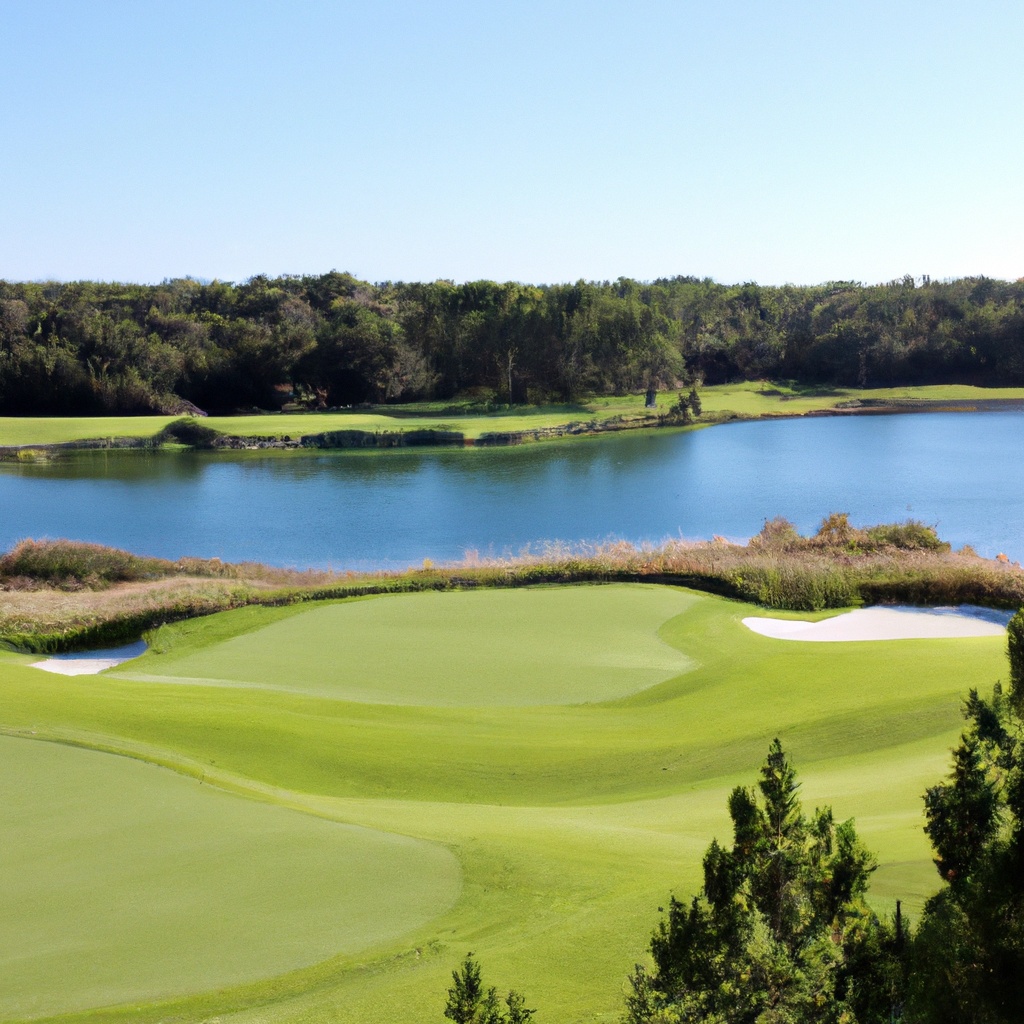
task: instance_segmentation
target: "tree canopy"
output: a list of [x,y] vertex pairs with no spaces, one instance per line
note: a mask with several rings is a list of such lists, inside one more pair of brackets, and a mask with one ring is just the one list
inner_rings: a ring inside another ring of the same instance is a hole
[[973,278],[944,282],[898,280],[870,287],[841,281],[811,286],[724,285],[693,277],[545,285],[492,282],[371,283],[334,271],[319,276],[253,277],[240,284],[177,279],[154,285],[83,282],[0,282],[0,414],[179,412],[190,404],[213,411],[276,407],[292,391],[314,407],[449,397],[478,389],[504,402],[572,400],[581,395],[674,387],[692,375],[709,383],[770,377],[855,386],[950,382],[1024,384],[1024,283]]
[[936,853],[935,864],[945,885],[926,905],[916,940],[911,1007],[915,1019],[928,1024],[1016,1024],[1024,1009],[1024,726],[1020,714],[1024,700],[1024,612],[1018,612],[1009,625],[1010,689],[1006,694],[998,683],[987,700],[972,689],[963,709],[967,725],[954,752],[948,779],[926,791],[926,829]]

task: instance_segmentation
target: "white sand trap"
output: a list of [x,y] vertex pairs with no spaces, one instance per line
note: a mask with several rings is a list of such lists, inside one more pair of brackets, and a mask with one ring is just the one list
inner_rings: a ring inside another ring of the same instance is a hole
[[816,642],[834,642],[952,638],[1002,635],[1013,613],[968,605],[955,607],[924,608],[911,606],[890,606],[859,609],[817,622],[756,617],[743,618],[742,623],[756,633],[772,638]]
[[32,663],[31,666],[48,672],[70,676],[95,674],[122,664],[144,653],[147,647],[143,640],[122,647],[70,654],[56,655],[41,661]]

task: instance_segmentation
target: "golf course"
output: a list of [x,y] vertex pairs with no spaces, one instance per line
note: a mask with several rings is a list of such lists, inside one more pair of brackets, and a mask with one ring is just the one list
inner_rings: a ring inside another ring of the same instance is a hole
[[[531,439],[531,432],[585,433],[584,426],[597,430],[655,427],[670,414],[679,396],[672,390],[658,392],[654,407],[646,407],[644,394],[592,396],[576,403],[503,406],[483,411],[472,403],[426,401],[323,412],[293,412],[211,416],[195,421],[215,435],[245,439],[297,437],[353,431],[374,434],[400,435],[426,431],[454,432],[471,444],[496,433],[518,441]],[[865,388],[800,386],[792,382],[745,381],[740,383],[709,385],[700,390],[705,425],[727,420],[787,417],[855,411],[908,411],[985,408],[996,403],[1024,402],[1024,388],[959,385],[927,385]],[[169,415],[140,415],[132,416],[0,416],[0,449],[30,448],[92,441],[98,446],[112,438],[133,439],[156,438],[180,417]]]
[[0,651],[0,720],[5,818],[0,931],[0,1018],[6,1020],[405,1023],[439,1021],[452,971],[471,949],[498,990],[520,989],[544,1022],[618,1021],[626,976],[646,954],[648,939],[670,894],[685,900],[701,885],[701,856],[713,837],[729,841],[728,793],[752,782],[773,737],[779,737],[799,772],[805,807],[831,804],[838,820],[851,817],[878,861],[869,899],[885,915],[900,901],[912,919],[940,883],[923,829],[922,793],[946,774],[968,688],[986,689],[1006,674],[1005,635],[804,644],[757,634],[741,622],[764,608],[670,585],[618,584],[397,594],[234,610],[166,625],[150,633],[147,653],[99,675],[61,676],[32,667],[40,656]]

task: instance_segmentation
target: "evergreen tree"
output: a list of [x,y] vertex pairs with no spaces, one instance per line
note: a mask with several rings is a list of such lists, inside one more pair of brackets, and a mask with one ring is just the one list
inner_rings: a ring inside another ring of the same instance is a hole
[[734,842],[730,850],[713,841],[704,858],[704,886],[688,906],[672,897],[668,911],[650,939],[654,971],[638,965],[630,980],[625,1019],[628,1024],[668,1024],[698,1022],[705,1024],[888,1024],[901,998],[900,936],[872,913],[863,900],[875,861],[858,839],[852,821],[836,824],[830,808],[818,810],[809,818],[802,812],[795,773],[777,738],[771,745],[756,792],[738,787],[728,799]]
[[691,388],[687,400],[688,406],[694,418],[697,419],[702,415],[702,405],[696,385],[694,384]]
[[997,683],[988,701],[972,690],[963,710],[968,724],[954,753],[948,779],[925,794],[926,829],[936,853],[935,863],[945,885],[927,904],[914,945],[914,967],[910,1005],[912,1019],[927,1024],[1018,1024],[1024,1013],[1024,760],[1022,742],[1024,731],[1017,709],[1021,706],[1021,678],[1013,660],[1020,655],[1019,638],[1010,630],[1011,690],[1008,698]]
[[1008,640],[1008,654],[1010,670],[1010,696],[1015,714],[1020,718],[1024,712],[1022,705],[1024,701],[1024,608],[1015,614],[1010,621],[1007,628]]
[[484,988],[479,965],[469,952],[460,970],[453,971],[453,985],[449,988],[444,1016],[455,1024],[528,1024],[536,1011],[526,1008],[524,997],[515,990],[510,990],[504,1001],[505,1009],[501,1005],[495,987]]

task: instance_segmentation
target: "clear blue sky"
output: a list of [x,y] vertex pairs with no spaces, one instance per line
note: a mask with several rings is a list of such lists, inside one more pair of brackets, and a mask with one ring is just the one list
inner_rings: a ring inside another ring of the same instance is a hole
[[725,282],[812,283],[835,278],[875,282],[903,275],[1024,277],[1024,5],[1018,0],[895,0],[512,2],[262,2],[258,0],[0,0],[0,277],[155,281],[182,274],[239,281],[252,275],[347,270],[370,280],[509,279],[537,282],[694,274]]

